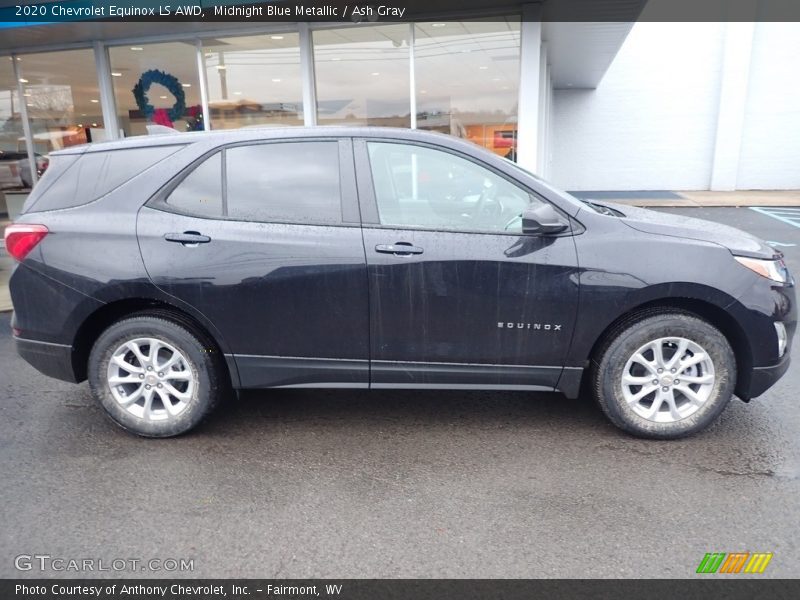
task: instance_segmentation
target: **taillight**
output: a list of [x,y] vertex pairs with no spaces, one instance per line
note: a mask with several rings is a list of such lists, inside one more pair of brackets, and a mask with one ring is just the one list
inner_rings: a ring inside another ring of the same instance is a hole
[[5,230],[5,245],[8,252],[14,259],[21,262],[40,241],[47,235],[49,231],[46,226],[42,225],[20,223],[7,226]]

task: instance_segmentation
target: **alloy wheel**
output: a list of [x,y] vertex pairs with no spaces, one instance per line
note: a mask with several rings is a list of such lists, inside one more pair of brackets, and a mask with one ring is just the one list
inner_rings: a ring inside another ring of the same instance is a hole
[[629,407],[639,416],[650,421],[661,423],[677,422],[690,416],[704,406],[711,396],[716,379],[713,362],[707,352],[697,343],[683,337],[664,337],[649,342],[640,347],[628,360],[622,373],[621,382],[623,396]]
[[183,412],[189,404],[194,394],[197,383],[196,371],[183,353],[172,345],[156,338],[136,338],[123,343],[114,351],[109,362],[107,374],[107,382],[113,397],[127,412],[141,419],[152,421],[162,421],[175,418]]

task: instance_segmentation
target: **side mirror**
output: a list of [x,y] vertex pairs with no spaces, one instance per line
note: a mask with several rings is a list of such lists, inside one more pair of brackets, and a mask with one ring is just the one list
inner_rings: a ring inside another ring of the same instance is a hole
[[533,207],[529,207],[524,210],[522,214],[522,232],[528,234],[549,234],[562,232],[568,228],[568,224],[564,222],[554,208],[549,204],[544,203]]

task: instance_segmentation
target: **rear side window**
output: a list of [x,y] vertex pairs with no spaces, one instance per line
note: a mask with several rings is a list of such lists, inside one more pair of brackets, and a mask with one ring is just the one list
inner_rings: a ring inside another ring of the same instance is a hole
[[68,208],[78,206],[100,198],[147,169],[179,150],[183,146],[161,146],[96,152],[90,151],[83,154],[72,164],[41,194],[40,198],[31,205],[39,211]]
[[222,196],[222,166],[221,153],[218,152],[207,159],[191,171],[169,195],[167,203],[184,213],[202,216],[214,217],[223,215]]
[[341,207],[339,183],[339,165],[338,142],[303,142],[275,143],[234,147],[226,150],[227,196],[228,215],[235,219],[247,220],[329,224],[341,222]]
[[26,200],[23,208],[23,212],[28,212],[41,198],[61,177],[78,159],[81,156],[77,154],[66,154],[64,155],[57,155],[49,157],[49,163],[47,169],[31,192]]
[[231,147],[211,156],[198,166],[171,192],[166,202],[182,212],[204,217],[215,216],[245,221],[284,222],[306,224],[337,224],[342,223],[338,141],[313,142],[281,142]]

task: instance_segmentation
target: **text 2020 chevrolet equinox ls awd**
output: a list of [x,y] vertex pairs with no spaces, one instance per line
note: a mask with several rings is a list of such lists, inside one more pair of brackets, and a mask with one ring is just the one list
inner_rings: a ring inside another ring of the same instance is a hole
[[19,353],[42,373],[76,383],[88,378],[91,390],[113,420],[135,434],[158,437],[184,433],[206,416],[230,388],[303,387],[558,390],[574,398],[585,382],[612,423],[640,437],[673,438],[701,430],[721,413],[734,393],[746,400],[764,393],[787,370],[796,317],[793,282],[779,253],[746,233],[711,223],[638,209],[581,202],[472,143],[446,136],[409,130],[313,128],[252,130],[144,137],[53,152],[50,167],[26,203],[23,215],[5,231],[7,250],[18,262],[9,284],[15,311],[12,325]]

